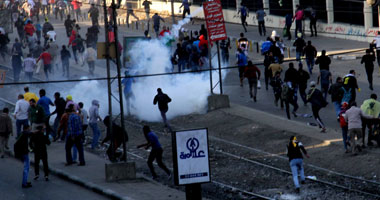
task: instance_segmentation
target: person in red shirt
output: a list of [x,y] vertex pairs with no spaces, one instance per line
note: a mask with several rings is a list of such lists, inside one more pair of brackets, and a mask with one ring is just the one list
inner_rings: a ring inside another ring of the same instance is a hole
[[36,30],[34,26],[30,20],[29,20],[26,25],[25,24],[24,30],[27,36],[33,36],[33,35]]
[[297,32],[303,33],[302,28],[302,22],[304,19],[304,11],[300,5],[296,5],[296,7],[297,9],[295,14],[293,18],[293,23],[295,19],[296,23],[295,34],[295,37],[297,37]]
[[37,63],[42,59],[44,66],[44,72],[47,80],[49,80],[48,73],[51,73],[51,65],[52,57],[49,52],[48,54],[47,48],[46,50],[45,47],[42,54],[41,54],[37,60]]
[[164,37],[166,32],[167,33],[170,35],[171,33],[168,27],[164,26],[162,31],[161,31],[159,35],[160,37]]
[[[248,61],[248,64],[244,71],[244,77],[248,79],[249,87],[250,90],[249,91],[250,97],[253,98],[254,102],[256,102],[257,88],[261,73],[257,66],[252,63],[252,61]],[[252,93],[252,88],[254,89],[253,94]]]
[[71,3],[73,7],[74,11],[74,12],[76,16],[77,21],[79,22],[79,17],[81,16],[81,12],[80,8],[82,4],[82,3],[77,0],[73,0]]

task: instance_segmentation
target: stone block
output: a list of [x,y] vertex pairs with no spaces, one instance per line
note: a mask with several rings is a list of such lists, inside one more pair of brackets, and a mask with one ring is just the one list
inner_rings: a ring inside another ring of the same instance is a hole
[[106,181],[109,182],[121,180],[131,180],[136,179],[136,167],[134,162],[123,162],[119,163],[115,163],[107,164],[105,165],[105,169]]
[[222,108],[226,108],[230,107],[229,95],[210,95],[208,98],[208,111],[210,111]]

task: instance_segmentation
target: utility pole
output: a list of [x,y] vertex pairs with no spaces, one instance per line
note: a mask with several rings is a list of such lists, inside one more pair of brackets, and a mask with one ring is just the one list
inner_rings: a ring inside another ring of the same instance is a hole
[[[121,121],[120,123],[123,131],[124,130],[125,132],[124,115],[123,96],[121,78],[121,66],[119,56],[120,56],[119,47],[117,24],[116,13],[116,9],[120,7],[120,5],[121,1],[119,0],[117,5],[115,4],[115,0],[112,0],[112,6],[111,4],[112,11],[114,36],[115,36],[115,46],[114,44],[116,55],[117,77],[118,81],[119,94],[120,112],[120,117]],[[127,155],[126,157],[127,152],[126,147],[126,136],[127,135],[123,134],[123,155],[121,159],[125,162],[127,161]]]
[[[109,50],[110,44],[108,36],[108,25],[107,8],[107,4],[106,0],[103,0],[104,18],[105,35],[105,39],[106,43],[105,48],[106,66],[107,70],[107,78],[108,98],[108,104],[109,114],[108,112],[109,118],[109,130],[111,134],[112,132],[112,115],[113,117],[112,108],[112,96],[111,83],[110,64],[110,60]],[[110,145],[111,145],[111,149],[113,149],[113,142],[111,142]]]
[[175,24],[175,20],[174,9],[174,0],[171,0],[171,5],[172,19],[172,23]]

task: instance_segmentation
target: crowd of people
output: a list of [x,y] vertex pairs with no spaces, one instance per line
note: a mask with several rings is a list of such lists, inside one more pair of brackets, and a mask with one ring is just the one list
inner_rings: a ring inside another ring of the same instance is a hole
[[[39,179],[39,161],[43,161],[45,180],[49,181],[48,156],[46,145],[50,145],[51,142],[65,142],[66,167],[79,161],[78,166],[85,166],[84,149],[84,144],[91,142],[91,150],[99,149],[100,131],[97,123],[102,120],[99,114],[99,101],[93,99],[91,107],[87,110],[82,102],[74,103],[72,95],[67,95],[65,100],[58,91],[54,95],[54,102],[48,97],[44,89],[39,90],[39,97],[34,93],[30,92],[28,87],[24,87],[24,94],[19,94],[15,109],[13,115],[9,114],[9,109],[5,107],[0,117],[0,157],[4,158],[6,149],[9,149],[8,143],[9,137],[13,135],[12,124],[12,117],[15,119],[17,138],[14,149],[15,156],[22,159],[24,163],[24,179],[21,187],[30,187],[31,185],[27,180],[29,168],[29,155],[30,148],[34,154],[35,166],[35,175],[34,180]],[[108,128],[110,124],[109,118],[107,115],[103,121],[107,131],[107,136],[103,138],[101,144],[111,140],[107,153],[110,160],[114,162],[120,160],[123,156],[117,153],[117,149],[122,143],[124,139],[128,139],[126,131],[121,129],[119,125],[113,123],[112,133]],[[92,137],[87,133],[88,126],[92,129]],[[53,124],[50,123],[50,118],[55,114],[55,119]],[[50,106],[54,106],[55,110],[50,113]]]
[[[290,32],[293,22],[295,25],[295,31],[294,36],[296,37],[299,33],[304,34],[303,26],[304,20],[308,18],[310,21],[309,26],[310,24],[310,29],[311,35],[309,36],[313,37],[313,36],[317,37],[317,31],[316,27],[317,19],[317,15],[316,10],[310,7],[306,9],[299,5],[296,5],[296,9],[294,17],[292,13],[285,14],[285,18],[284,37],[287,37],[290,41],[292,37]],[[257,21],[258,29],[260,36],[266,36],[266,32],[265,21],[266,13],[263,8],[258,8],[260,9],[255,10],[256,15],[252,19]],[[249,10],[245,2],[241,2],[239,10],[238,8],[237,16],[240,16],[242,26],[245,32],[248,32],[248,24],[247,19],[249,16]]]
[[[84,65],[88,64],[90,76],[94,75],[94,63],[96,59],[96,45],[98,40],[99,28],[99,11],[95,4],[91,4],[88,14],[93,24],[87,30],[85,37],[82,37],[79,32],[81,28],[78,23],[81,3],[76,0],[68,2],[61,0],[56,2],[44,0],[42,2],[38,1],[30,1],[24,2],[29,6],[20,5],[19,1],[9,2],[6,6],[11,10],[15,20],[14,25],[16,29],[18,36],[15,40],[11,49],[7,48],[10,41],[8,35],[4,31],[0,31],[0,53],[5,61],[7,56],[10,56],[14,75],[13,78],[16,83],[20,80],[22,70],[25,74],[24,79],[31,82],[35,74],[43,70],[47,81],[52,74],[59,76],[59,68],[61,68],[63,77],[70,78],[70,61],[72,54],[76,64]],[[60,13],[61,19],[65,28],[68,39],[67,45],[59,46],[56,41],[57,35],[55,28],[49,20],[50,15],[53,14],[50,10],[54,10],[57,20],[57,13]],[[40,15],[44,16],[44,22],[40,24]],[[60,5],[72,5],[62,9],[55,7],[65,7]],[[72,19],[70,15],[75,15],[76,19]],[[29,53],[23,54],[24,48]],[[72,48],[72,53],[68,50]]]
[[[328,105],[328,95],[330,95],[337,121],[341,128],[344,148],[346,153],[358,154],[364,147],[373,145],[372,141],[380,142],[375,133],[379,128],[380,103],[377,99],[377,95],[373,94],[359,106],[356,100],[356,91],[360,91],[355,70],[349,70],[347,75],[334,77],[330,71],[331,60],[324,49],[319,57],[317,49],[310,41],[305,42],[302,26],[305,15],[304,10],[299,5],[295,15],[286,14],[285,27],[287,40],[292,38],[290,31],[293,22],[295,22],[294,45],[296,53],[296,62],[289,62],[286,72],[284,65],[284,42],[274,31],[261,46],[261,52],[264,57],[262,70],[251,61],[248,52],[251,44],[242,32],[237,42],[236,63],[238,67],[240,86],[244,88],[244,79],[248,80],[250,98],[255,102],[259,101],[258,91],[261,87],[260,79],[264,77],[263,88],[268,91],[270,85],[273,90],[274,106],[284,108],[287,119],[299,117],[298,95],[305,106],[311,105],[312,114],[321,132],[326,132],[326,127],[319,113]],[[79,33],[81,28],[77,22],[81,16],[81,3],[75,0],[69,2],[59,0],[53,3],[43,0],[42,4],[38,1],[27,1],[27,6],[14,3],[8,5],[16,16],[15,26],[18,34],[9,52],[7,46],[10,41],[6,33],[0,30],[0,53],[4,60],[10,53],[14,80],[19,82],[21,71],[25,71],[25,80],[32,81],[34,74],[41,66],[47,80],[61,68],[63,77],[70,78],[70,62],[72,55],[76,64],[84,65],[87,61],[90,76],[95,74],[96,47],[99,31],[99,9],[92,3],[88,13],[92,23],[84,38]],[[98,122],[103,121],[106,128],[106,135],[100,144],[111,141],[106,153],[111,161],[120,161],[123,157],[117,150],[124,140],[128,140],[127,133],[107,116],[102,120],[99,113],[99,100],[93,100],[88,112],[83,102],[74,103],[72,95],[67,95],[65,100],[58,91],[54,95],[54,102],[49,98],[45,90],[41,89],[38,96],[25,87],[25,94],[19,94],[13,118],[15,119],[17,140],[15,147],[15,156],[22,159],[24,164],[23,188],[31,187],[31,183],[27,180],[29,168],[29,149],[33,150],[35,158],[35,180],[39,179],[39,162],[43,163],[45,181],[49,180],[47,144],[65,141],[66,166],[79,162],[79,166],[85,166],[84,144],[89,142],[88,126],[92,130],[91,149],[98,149],[101,136]],[[198,71],[209,67],[209,47],[207,29],[202,25],[200,30],[188,33],[180,29],[178,42],[172,54],[172,64],[178,66],[178,73],[187,70]],[[155,160],[170,178],[172,174],[162,162],[162,147],[155,133],[146,125],[143,130],[147,143],[137,147],[153,147],[147,163],[154,178],[158,178],[151,163]],[[295,185],[299,189],[297,173],[300,169],[301,183],[305,180],[302,165],[302,153],[308,157],[306,150],[296,137],[292,135],[288,147],[288,155]],[[13,134],[12,119],[8,108],[4,108],[0,118],[0,158],[4,157],[9,138]],[[150,18],[150,1],[145,0],[143,4],[148,20],[152,19],[157,38],[163,38],[171,33],[167,26],[160,30],[160,23],[165,21],[157,12]],[[166,117],[168,106],[172,99],[159,88],[152,104],[158,105],[165,127],[172,131]],[[373,79],[374,63],[376,59],[374,49],[370,47],[360,61],[365,67],[370,90],[373,90]],[[53,9],[56,18],[60,16],[66,31],[67,45],[59,46],[56,41],[55,27],[48,21]],[[123,82],[128,114],[130,114],[130,100],[133,96],[132,88],[133,78],[125,78]],[[220,42],[222,62],[230,63],[231,40],[227,39]],[[259,27],[259,34],[266,36],[265,19],[266,13],[262,10],[257,10],[256,17]],[[250,16],[248,9],[242,4],[239,12],[244,30],[248,32],[246,18]],[[315,10],[309,14],[312,37],[317,35]],[[377,58],[380,66],[380,35],[372,42],[377,51]],[[184,0],[181,6],[183,10],[183,18],[190,13],[189,2]],[[109,42],[116,41],[110,25]],[[133,13],[133,9],[127,9],[127,22],[130,15],[136,17]],[[317,80],[312,80],[312,73],[317,71]],[[40,24],[40,9],[45,23]],[[52,126],[49,118],[56,115]],[[49,106],[54,106],[55,110],[51,113]],[[319,70],[314,70],[314,65],[319,65]],[[368,129],[368,138],[366,142],[366,129]],[[124,76],[131,76],[127,70]],[[28,49],[28,53],[24,55],[24,49]],[[290,112],[290,105],[294,108]]]

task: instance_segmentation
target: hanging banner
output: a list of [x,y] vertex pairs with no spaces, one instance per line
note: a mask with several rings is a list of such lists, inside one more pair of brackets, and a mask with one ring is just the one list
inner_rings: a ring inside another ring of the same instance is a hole
[[210,42],[218,41],[219,40],[223,40],[227,39],[226,29],[225,26],[222,8],[222,6],[219,0],[216,0],[212,1],[208,1],[203,3],[203,7],[205,16],[206,24],[208,32],[208,35]]

